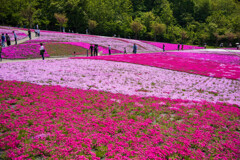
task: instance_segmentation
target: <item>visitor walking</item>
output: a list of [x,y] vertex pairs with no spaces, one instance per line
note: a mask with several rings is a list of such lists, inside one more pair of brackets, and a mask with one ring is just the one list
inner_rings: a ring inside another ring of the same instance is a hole
[[17,45],[17,36],[14,30],[13,32],[15,41],[15,45]]
[[178,44],[178,52],[180,49],[180,44]]
[[10,46],[11,45],[11,41],[9,36],[6,32],[6,38],[7,46]]
[[31,32],[29,28],[28,31],[29,40],[31,40]]
[[94,56],[98,56],[98,44],[95,44],[94,49]]
[[137,52],[137,46],[134,42],[133,49],[133,53],[136,54]]
[[5,37],[3,32],[1,38],[1,43],[2,47],[5,47]]
[[124,49],[124,54],[127,54],[126,50],[126,46]]
[[91,52],[91,56],[93,56],[93,45],[91,44],[89,49],[90,49]]
[[108,45],[109,53],[110,56],[111,54],[111,47],[112,46]]
[[2,61],[2,44],[0,44],[0,61]]
[[163,52],[165,52],[165,44],[163,44]]
[[44,59],[44,55],[45,49],[42,43],[40,43],[40,56],[41,54],[43,61]]
[[206,50],[207,46],[207,45],[208,44],[204,43],[204,47]]
[[182,43],[182,51],[184,49],[184,45]]

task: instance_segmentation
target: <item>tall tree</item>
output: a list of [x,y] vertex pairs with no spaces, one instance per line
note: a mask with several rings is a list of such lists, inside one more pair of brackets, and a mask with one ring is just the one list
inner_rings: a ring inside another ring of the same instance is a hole
[[35,11],[35,9],[32,3],[30,3],[27,7],[23,9],[21,13],[22,13],[23,17],[27,20],[29,27],[30,28],[32,28],[32,21],[33,15]]
[[161,24],[156,22],[151,25],[153,26],[151,26],[154,33],[154,41],[156,41],[157,35],[163,34],[166,30],[166,25],[165,24]]
[[67,27],[66,26],[68,19],[65,14],[61,14],[55,13],[54,16],[59,24],[60,28],[60,32],[61,32],[61,28],[63,27]]
[[144,29],[144,25],[138,20],[133,21],[130,25],[132,30],[135,34],[135,39],[139,39],[138,38],[140,31],[142,31]]

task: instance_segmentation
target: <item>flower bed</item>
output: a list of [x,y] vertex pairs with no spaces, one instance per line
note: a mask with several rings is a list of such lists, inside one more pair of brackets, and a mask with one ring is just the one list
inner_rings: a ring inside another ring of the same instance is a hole
[[143,98],[135,96],[127,96],[120,94],[113,94],[105,92],[91,91],[87,91],[76,89],[64,88],[57,86],[42,86],[14,81],[0,81],[0,102],[1,100],[0,117],[0,149],[2,153],[1,158],[6,159],[103,159],[141,159],[145,160],[150,159],[240,159],[240,150],[239,146],[240,142],[240,109],[231,105],[189,101],[154,98]]
[[[2,58],[11,59],[18,59],[33,58],[37,58],[41,57],[40,54],[40,50],[39,52],[40,45],[38,44],[21,44],[17,45],[13,45],[8,47],[3,48],[2,51]],[[45,57],[49,57],[49,56],[46,51],[45,53]]]
[[81,42],[91,44],[99,44],[97,45],[107,48],[109,44],[113,50],[115,50],[123,52],[124,50],[125,47],[128,53],[133,51],[133,44],[136,43],[138,47],[138,52],[160,51],[162,50],[159,48],[137,40],[108,37],[91,35],[78,34],[68,33],[57,32],[47,31],[41,31],[41,35],[39,39],[40,40],[52,40],[56,41],[75,42]]
[[[0,28],[0,34],[1,36],[3,32],[5,37],[6,36],[6,32],[9,36],[11,41],[15,41],[14,37],[14,33],[13,35],[12,31],[16,31],[15,32],[17,36],[17,40],[19,40],[23,39],[27,37],[27,34],[24,33],[18,30],[14,30],[10,29]],[[1,42],[1,38],[0,40]]]
[[[89,43],[79,42],[61,42],[64,44],[68,44],[76,46],[80,46],[81,47],[89,50],[90,44]],[[108,48],[100,46],[98,46],[98,52],[102,52],[102,54],[109,54],[109,52]],[[118,50],[111,49],[111,53],[124,53],[122,51],[118,51]]]
[[187,58],[196,59],[207,61],[211,61],[221,63],[227,64],[240,65],[240,57],[236,55],[227,53],[228,52],[220,52],[220,55],[218,51],[208,52],[210,51],[203,52],[205,51],[199,51],[197,52],[166,52],[165,55],[177,57]]
[[215,62],[203,60],[188,58],[184,58],[180,57],[170,56],[158,53],[153,53],[149,54],[145,54],[127,55],[115,55],[111,56],[91,57],[76,57],[72,59],[90,59],[105,60],[112,61],[125,62],[144,65],[152,66],[179,71],[207,76],[221,78],[236,79],[240,80],[240,65],[223,64]]
[[[146,41],[142,41],[146,43],[160,48],[163,49],[163,43],[165,46],[165,50],[178,50],[178,44],[165,43],[161,42],[156,42]],[[184,43],[183,48],[184,50],[195,49],[204,49],[204,47],[200,47],[196,46],[186,45]],[[180,50],[182,50],[182,43],[180,46]]]
[[202,100],[206,100],[212,102],[223,102],[240,105],[240,96],[239,91],[240,81],[225,79],[220,79],[181,72],[173,71],[154,67],[125,63],[97,60],[64,59],[60,60],[48,60],[44,61],[40,60],[12,63],[4,63],[0,64],[0,79],[7,80],[15,80],[29,82],[44,85],[59,85],[74,88],[78,88],[87,90],[90,89],[133,95],[145,96],[168,97],[175,99],[184,99],[201,101]]

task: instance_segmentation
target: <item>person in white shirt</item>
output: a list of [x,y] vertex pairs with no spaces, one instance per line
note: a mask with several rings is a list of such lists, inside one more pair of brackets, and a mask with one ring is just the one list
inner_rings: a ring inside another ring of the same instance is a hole
[[40,56],[41,54],[43,61],[44,59],[44,55],[45,49],[42,43],[40,43]]

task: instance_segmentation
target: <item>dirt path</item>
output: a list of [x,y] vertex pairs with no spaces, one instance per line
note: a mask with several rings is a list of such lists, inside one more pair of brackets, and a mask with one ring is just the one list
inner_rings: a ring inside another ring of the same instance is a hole
[[[29,40],[29,37],[28,36],[25,38],[17,41],[17,44],[21,44]],[[35,37],[35,33],[33,32],[31,32],[31,36],[32,40],[35,39],[37,39],[39,37]],[[28,35],[28,31],[22,30],[20,29],[18,30]],[[10,41],[12,42],[10,43],[14,45],[15,43],[15,41]]]

